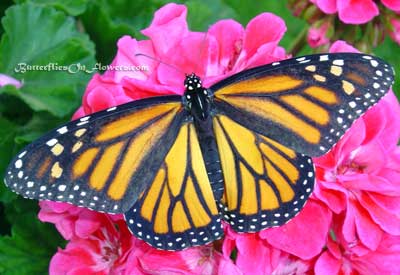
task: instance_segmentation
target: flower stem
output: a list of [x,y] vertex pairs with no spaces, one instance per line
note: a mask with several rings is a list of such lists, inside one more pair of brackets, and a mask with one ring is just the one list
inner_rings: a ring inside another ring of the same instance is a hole
[[288,52],[295,56],[301,51],[306,44],[306,39],[308,31],[308,25],[301,30],[301,31],[296,37],[293,42],[288,48]]

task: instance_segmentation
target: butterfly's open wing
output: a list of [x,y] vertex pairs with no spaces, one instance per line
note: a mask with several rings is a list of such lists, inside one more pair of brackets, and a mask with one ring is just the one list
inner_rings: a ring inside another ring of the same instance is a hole
[[327,152],[339,139],[358,117],[379,100],[388,90],[393,81],[393,69],[381,59],[367,55],[348,53],[313,55],[278,62],[241,72],[210,87],[210,91],[214,94],[214,101],[217,113],[225,114],[247,128],[273,139],[297,151],[310,156],[319,156]]
[[278,142],[256,133],[242,126],[224,115],[216,115],[213,122],[225,185],[225,192],[220,205],[224,217],[237,232],[254,232],[269,227],[278,226],[283,224],[295,216],[302,208],[312,191],[314,184],[314,169],[311,158],[290,149]]
[[220,217],[207,174],[198,139],[193,123],[189,121],[181,127],[173,145],[166,156],[154,180],[148,189],[143,193],[135,204],[125,215],[127,223],[133,234],[149,243],[154,247],[167,250],[180,250],[191,246],[202,245],[222,237],[223,231]]
[[182,105],[180,96],[168,96],[137,101],[116,107],[67,123],[27,146],[11,163],[6,174],[5,182],[11,189],[29,198],[67,202],[97,210],[113,213],[122,213],[130,209],[140,194],[149,186],[177,135],[180,127],[187,118],[187,114]]

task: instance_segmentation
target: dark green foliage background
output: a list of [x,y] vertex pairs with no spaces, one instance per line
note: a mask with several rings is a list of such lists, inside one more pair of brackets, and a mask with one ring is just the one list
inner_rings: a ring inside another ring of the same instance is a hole
[[[13,71],[18,63],[39,64],[57,63],[63,65],[78,63],[91,67],[97,62],[108,64],[115,56],[117,38],[127,34],[143,40],[145,38],[139,31],[150,24],[154,11],[169,1],[161,0],[142,0],[138,1],[120,0],[115,1],[107,0],[38,0],[32,1],[17,0],[0,2],[0,12],[1,21],[0,32],[0,73],[7,74],[23,82],[24,86],[20,90],[10,86],[0,87],[0,179],[4,176],[4,172],[11,158],[24,146],[57,125],[69,120],[72,114],[80,104],[81,97],[91,75],[83,72],[73,74],[57,71],[30,71],[23,74]],[[65,242],[58,234],[52,225],[40,223],[37,218],[38,207],[36,201],[26,200],[9,191],[0,180],[0,270],[0,274],[46,274],[51,256],[56,252],[57,247],[65,247]],[[299,35],[305,32],[307,25],[303,20],[293,17],[286,7],[286,1],[277,0],[249,2],[236,0],[191,0],[178,2],[187,4],[188,10],[188,21],[192,30],[205,31],[217,20],[225,18],[233,18],[245,25],[254,16],[265,11],[273,12],[285,20],[288,30],[281,44],[290,52]],[[387,38],[374,52],[394,65],[400,71],[400,51],[398,45]],[[299,53],[304,54],[312,53],[311,49],[304,42]],[[400,91],[400,82],[398,77],[395,90]]]

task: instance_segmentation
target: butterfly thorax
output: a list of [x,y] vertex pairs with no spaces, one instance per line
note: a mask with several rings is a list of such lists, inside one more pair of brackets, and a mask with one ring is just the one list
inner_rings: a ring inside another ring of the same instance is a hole
[[191,114],[195,120],[200,121],[200,120],[204,121],[208,119],[210,112],[210,107],[211,102],[209,94],[207,89],[203,87],[200,78],[193,73],[191,75],[187,75],[184,82],[185,90],[183,98],[183,103],[185,107]]

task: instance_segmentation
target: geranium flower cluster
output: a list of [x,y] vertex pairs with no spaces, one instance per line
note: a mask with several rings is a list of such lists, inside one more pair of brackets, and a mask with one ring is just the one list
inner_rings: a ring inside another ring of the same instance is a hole
[[[367,0],[303,0],[297,1],[291,0],[291,7],[294,14],[300,16],[305,19],[311,24],[307,38],[310,46],[314,48],[323,46],[327,49],[333,41],[339,37],[343,38],[365,51],[370,51],[372,46],[376,46],[384,40],[385,36],[389,35],[396,43],[400,44],[400,1],[396,0],[383,0],[379,1]],[[361,29],[358,25],[362,25]]]
[[[67,204],[44,201],[40,203],[41,209],[38,217],[43,221],[54,223],[61,234],[68,242],[65,248],[58,251],[51,260],[50,274],[256,274],[400,274],[400,149],[397,145],[400,135],[400,107],[393,93],[389,92],[382,100],[357,121],[334,148],[327,154],[315,160],[317,179],[315,191],[300,214],[284,226],[264,230],[258,233],[238,234],[225,224],[225,236],[222,240],[206,246],[195,247],[179,252],[172,252],[156,250],[130,234],[121,215],[111,215],[99,213]],[[88,85],[83,98],[83,104],[76,113],[74,118],[133,100],[163,94],[183,94],[184,72],[196,71],[202,78],[206,86],[241,70],[287,58],[288,54],[278,44],[286,30],[284,21],[272,13],[263,13],[251,20],[245,28],[234,20],[222,20],[212,26],[207,34],[190,31],[186,21],[186,6],[169,3],[157,11],[150,26],[141,32],[149,39],[140,41],[128,36],[122,37],[118,42],[118,51],[112,65],[136,66],[146,64],[148,71],[107,71],[102,75],[96,74]],[[331,52],[357,51],[341,40],[332,45]]]

